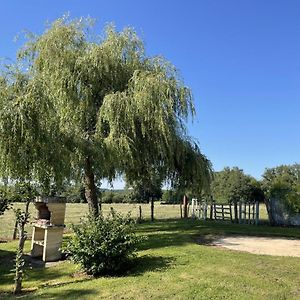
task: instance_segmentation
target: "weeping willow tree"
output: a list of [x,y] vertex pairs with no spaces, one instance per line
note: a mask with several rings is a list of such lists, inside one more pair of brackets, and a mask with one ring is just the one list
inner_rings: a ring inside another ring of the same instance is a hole
[[58,184],[65,178],[82,178],[91,213],[97,215],[99,209],[95,183],[104,178],[112,179],[118,174],[124,173],[129,180],[146,176],[148,168],[163,172],[172,182],[182,185],[198,181],[198,189],[208,188],[211,171],[210,163],[201,153],[198,147],[188,140],[185,125],[188,118],[194,114],[193,102],[190,90],[185,86],[174,66],[161,57],[148,57],[145,52],[143,43],[132,29],[127,28],[120,32],[116,31],[113,26],[108,26],[102,36],[92,35],[93,23],[90,19],[71,20],[64,17],[55,21],[40,35],[29,34],[27,42],[18,54],[18,68],[13,71],[11,67],[1,76],[0,109],[1,113],[0,126],[1,143],[0,148],[0,166],[2,173],[12,177],[19,176],[34,178],[48,184],[51,177]]

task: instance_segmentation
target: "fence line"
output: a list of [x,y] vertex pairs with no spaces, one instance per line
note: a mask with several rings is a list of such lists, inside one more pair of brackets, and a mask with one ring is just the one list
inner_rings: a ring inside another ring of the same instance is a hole
[[259,221],[259,202],[244,202],[240,201],[235,204],[218,204],[215,202],[208,203],[205,201],[200,201],[194,198],[191,205],[192,207],[192,217],[204,220],[208,219],[208,207],[210,208],[209,217],[210,220],[218,220],[234,222],[235,221],[241,224],[253,224],[258,225]]
[[[237,219],[240,224],[259,224],[259,203],[254,204],[241,202],[238,203],[237,212],[237,216],[235,216],[233,207],[225,204],[217,204],[213,202],[198,201],[197,199],[192,199],[191,203],[188,206],[188,216],[191,217],[203,220],[225,220],[230,221]],[[151,219],[151,204],[144,204],[136,203],[134,204],[102,204],[102,210],[105,216],[110,211],[110,207],[112,207],[118,212],[125,214],[131,211],[131,216],[139,221]],[[183,209],[182,204],[170,204],[166,205],[155,202],[153,208],[153,218],[157,219],[176,218],[183,217]],[[65,223],[69,229],[70,224],[78,224],[81,218],[85,217],[88,213],[88,205],[79,203],[67,203],[66,212]],[[0,218],[0,239],[10,239],[13,237],[15,221],[15,217],[12,210],[7,210]],[[36,214],[35,207],[31,204],[30,209],[31,217],[31,221],[33,221]],[[31,224],[27,224],[26,229],[29,235],[31,234],[32,228]],[[24,204],[18,203],[13,205],[17,208],[22,208]]]
[[[147,220],[151,219],[151,204],[149,203],[143,204],[139,203],[129,204],[117,204],[114,203],[110,204],[102,204],[102,211],[105,216],[109,212],[111,207],[112,207],[118,212],[124,215],[131,211],[131,217],[137,219],[137,220],[141,217],[142,220]],[[87,216],[88,212],[88,205],[85,203],[67,203],[65,219],[65,223],[67,226],[67,230],[71,224],[78,224],[81,218]],[[165,205],[155,202],[154,201],[153,212],[153,218],[157,219],[176,218],[180,218],[180,204],[171,204]],[[14,214],[12,210],[7,210],[0,218],[0,239],[12,239],[14,231],[15,223],[15,218]],[[36,211],[34,205],[30,204],[30,213],[31,215],[30,222],[34,221],[36,215]],[[32,231],[32,225],[27,223],[26,228],[29,237]],[[15,203],[15,208],[23,208],[24,203]]]

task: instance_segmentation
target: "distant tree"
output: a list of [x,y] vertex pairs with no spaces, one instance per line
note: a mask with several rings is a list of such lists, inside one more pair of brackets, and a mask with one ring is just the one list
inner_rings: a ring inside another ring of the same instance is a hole
[[[292,165],[282,165],[277,167],[271,168],[266,169],[263,175],[262,186],[265,192],[266,196],[266,204],[269,212],[270,212],[270,198],[276,198],[282,201],[286,208],[293,212],[300,212],[300,164],[294,164]],[[270,219],[272,223],[272,217],[269,213],[269,215]]]
[[68,202],[77,203],[87,203],[87,201],[85,195],[85,188],[83,184],[79,182],[77,182],[73,184],[69,184],[65,187],[63,192],[62,195],[66,197]]
[[[213,197],[216,201],[233,203],[240,200],[249,201],[257,200],[261,200],[261,197],[259,183],[255,179],[250,176],[244,174],[243,170],[236,167],[231,168],[227,167],[221,171],[214,174],[214,179],[212,183],[212,193]],[[257,197],[258,199],[254,199]]]
[[102,203],[131,203],[135,202],[132,198],[131,191],[125,188],[126,189],[118,190],[106,190],[102,191],[101,199]]
[[194,114],[191,92],[183,83],[175,67],[161,57],[146,57],[143,43],[132,29],[125,29],[121,32],[116,32],[112,26],[107,27],[104,37],[100,38],[91,34],[91,19],[71,20],[65,17],[55,21],[41,36],[29,35],[28,41],[19,53],[17,67],[10,65],[0,78],[0,173],[12,178],[19,177],[34,179],[49,185],[53,180],[58,186],[66,178],[82,178],[85,188],[85,194],[91,213],[97,216],[99,210],[96,183],[105,178],[112,179],[116,174],[125,173],[131,182],[142,177],[149,168],[162,171],[170,180],[186,187],[191,187],[191,178],[193,183],[193,189],[200,190],[209,186],[211,168],[208,160],[203,157],[198,147],[187,140],[185,121]]
[[294,187],[300,184],[300,164],[294,164],[292,165],[282,165],[272,168],[267,168],[264,173],[263,176],[262,185],[269,197],[270,195],[271,189],[273,184],[275,183],[279,183],[280,182],[287,185],[291,187]]
[[184,193],[183,191],[179,191],[174,189],[163,190],[162,198],[161,199],[163,203],[176,204],[177,204],[181,203],[184,195]]
[[132,182],[126,181],[126,186],[127,188],[131,188],[130,194],[131,198],[134,202],[144,202],[148,203],[150,198],[160,199],[162,195],[162,186],[164,178],[163,177],[163,172],[159,172],[158,170],[149,169],[144,175],[137,179],[136,179]]
[[9,197],[7,192],[5,188],[1,186],[0,187],[0,216],[4,214],[5,210],[9,209],[10,205]]
[[161,199],[162,193],[162,191],[161,186],[157,186],[153,185],[154,186],[148,185],[144,185],[143,182],[135,182],[132,193],[132,199],[135,199],[137,203],[138,202],[149,202],[149,199],[152,198],[157,200]]
[[113,203],[114,195],[115,194],[111,191],[105,191],[102,196],[102,201],[103,203],[107,203],[109,204]]
[[263,202],[265,201],[265,194],[263,190],[261,181],[256,180],[255,178],[251,178],[250,185],[249,197],[250,201],[254,201]]

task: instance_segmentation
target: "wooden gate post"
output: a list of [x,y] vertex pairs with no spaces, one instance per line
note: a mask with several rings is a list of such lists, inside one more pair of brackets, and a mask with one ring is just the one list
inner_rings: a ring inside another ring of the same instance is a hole
[[216,206],[216,202],[215,201],[213,205],[214,211],[214,219],[217,220]]
[[232,206],[230,202],[229,206],[230,204],[229,209],[230,207],[230,221],[233,222],[232,213]]
[[249,200],[248,207],[248,224],[251,224],[251,204]]
[[238,213],[237,200],[234,200],[234,212],[235,218],[234,216],[235,223],[238,223]]
[[191,214],[192,218],[193,218],[197,217],[195,216],[195,212],[197,205],[197,203],[195,206],[195,201],[196,201],[193,197],[192,202],[192,213]]
[[222,219],[224,222],[224,206],[222,203],[221,206]]
[[204,205],[204,220],[208,219],[207,218],[207,203],[205,200]]
[[210,207],[210,220],[214,219],[213,218],[213,202],[211,202]]
[[259,221],[259,202],[258,201],[254,204],[256,205],[255,210],[256,208],[255,215],[255,225],[258,225]]

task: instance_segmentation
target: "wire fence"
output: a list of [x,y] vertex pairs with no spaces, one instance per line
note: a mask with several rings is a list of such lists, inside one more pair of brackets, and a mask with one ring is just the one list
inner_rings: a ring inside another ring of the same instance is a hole
[[[112,208],[117,212],[125,215],[129,213],[133,219],[134,218],[139,219],[141,215],[142,220],[150,220],[151,216],[151,204],[118,204],[112,203],[114,204],[102,204],[102,212],[104,216],[108,214]],[[65,219],[66,231],[70,231],[71,224],[78,224],[82,218],[86,217],[88,213],[88,205],[85,203],[66,203],[66,212]],[[0,216],[0,239],[12,239],[14,233],[15,221],[15,217],[12,209],[5,212],[4,215]],[[165,205],[158,203],[154,203],[154,219],[161,219],[180,218],[181,215],[180,210],[180,205]],[[32,228],[31,222],[35,220],[37,212],[33,204],[31,203],[29,208],[30,216],[30,222],[26,225],[25,229],[27,232],[29,237],[31,236]],[[13,208],[24,208],[24,203],[15,203]]]

